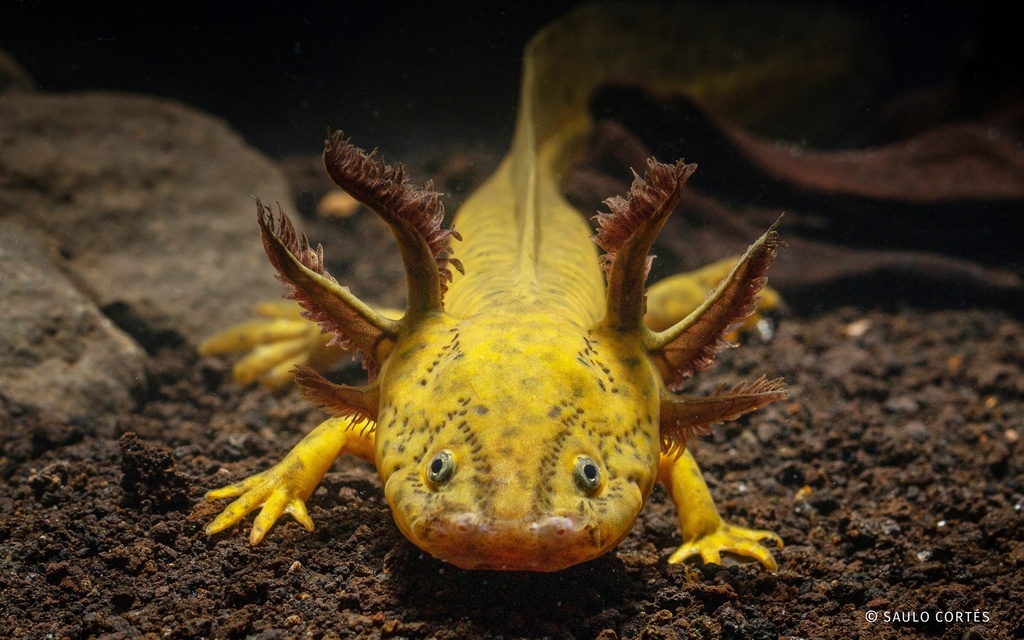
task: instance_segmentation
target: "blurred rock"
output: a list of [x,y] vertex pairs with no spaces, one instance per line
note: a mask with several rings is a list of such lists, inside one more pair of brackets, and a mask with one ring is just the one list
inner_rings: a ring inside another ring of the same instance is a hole
[[0,403],[43,413],[73,415],[130,410],[146,384],[144,351],[99,311],[47,258],[42,246],[26,230],[6,223],[0,230],[0,338]]
[[33,91],[35,86],[34,82],[27,72],[5,51],[0,50],[0,94],[16,91]]
[[[5,95],[0,113],[0,218],[5,228],[15,221],[46,236],[46,252],[83,294],[151,352],[166,344],[182,340],[193,345],[212,331],[250,315],[254,302],[279,296],[281,291],[262,252],[256,222],[254,196],[294,212],[286,182],[273,163],[248,146],[221,121],[179,104],[147,97],[96,93],[60,95],[13,93]],[[65,296],[64,289],[50,294]]]

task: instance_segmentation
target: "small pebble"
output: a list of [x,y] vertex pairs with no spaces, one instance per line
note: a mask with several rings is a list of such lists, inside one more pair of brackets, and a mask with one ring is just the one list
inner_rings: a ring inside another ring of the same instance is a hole
[[929,428],[922,422],[918,420],[913,420],[908,422],[904,425],[904,429],[908,437],[917,442],[922,443],[928,440],[930,436]]

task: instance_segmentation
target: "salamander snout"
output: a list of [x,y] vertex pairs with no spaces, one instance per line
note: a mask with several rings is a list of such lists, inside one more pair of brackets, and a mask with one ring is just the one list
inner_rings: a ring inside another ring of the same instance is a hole
[[465,569],[556,571],[600,555],[604,548],[600,528],[593,519],[569,514],[545,515],[519,520],[496,520],[483,517],[477,512],[451,513],[435,519],[420,518],[411,523],[412,538],[433,555]]

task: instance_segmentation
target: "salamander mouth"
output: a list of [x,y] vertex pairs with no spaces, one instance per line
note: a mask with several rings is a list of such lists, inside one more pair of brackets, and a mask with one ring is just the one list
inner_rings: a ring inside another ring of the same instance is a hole
[[486,519],[475,513],[448,514],[437,518],[421,518],[411,522],[406,534],[415,544],[435,557],[465,569],[545,571],[557,571],[601,555],[607,548],[602,544],[603,534],[594,519],[571,515],[542,515],[525,519],[507,520]]

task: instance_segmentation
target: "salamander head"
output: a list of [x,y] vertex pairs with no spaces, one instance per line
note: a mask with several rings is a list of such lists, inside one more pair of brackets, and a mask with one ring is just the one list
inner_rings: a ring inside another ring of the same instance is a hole
[[632,386],[619,381],[630,379],[625,371],[618,375],[595,355],[592,341],[582,339],[570,349],[558,349],[549,341],[532,341],[530,348],[479,344],[468,346],[464,337],[457,353],[431,358],[431,375],[397,389],[392,398],[383,398],[377,435],[378,467],[385,482],[385,493],[399,527],[410,540],[428,553],[463,568],[555,571],[597,557],[615,546],[630,530],[653,485],[658,462],[657,405],[639,384]]

